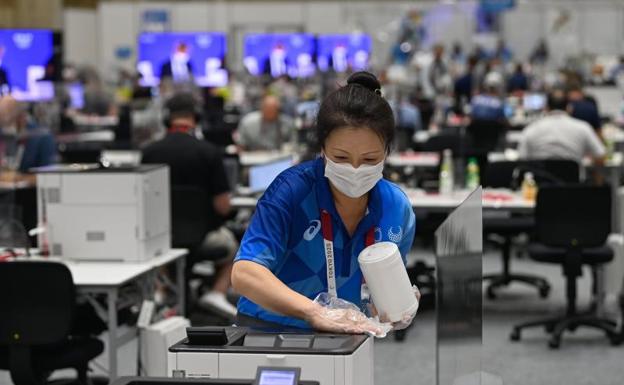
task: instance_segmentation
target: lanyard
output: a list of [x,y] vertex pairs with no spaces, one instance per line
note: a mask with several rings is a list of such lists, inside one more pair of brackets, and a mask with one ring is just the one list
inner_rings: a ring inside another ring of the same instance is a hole
[[[333,243],[333,227],[330,214],[325,210],[321,210],[321,226],[324,245],[324,250],[326,258],[327,268],[327,276],[328,292],[330,297],[337,298],[337,293],[335,273],[335,263]],[[365,239],[365,248],[375,243],[374,227],[367,232]]]

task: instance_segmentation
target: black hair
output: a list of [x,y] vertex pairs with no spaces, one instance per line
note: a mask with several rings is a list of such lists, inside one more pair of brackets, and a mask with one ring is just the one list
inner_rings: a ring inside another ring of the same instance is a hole
[[199,123],[201,116],[198,105],[195,98],[191,93],[185,92],[174,94],[165,104],[164,113],[164,126],[169,127],[173,119],[183,117],[193,117]]
[[366,127],[371,129],[382,139],[387,153],[389,153],[395,134],[395,124],[393,111],[388,103],[381,95],[381,86],[377,78],[369,72],[362,71],[352,74],[348,79],[346,85],[330,93],[323,101],[320,106],[317,117],[317,137],[318,145],[323,148],[326,140],[333,130],[345,127]]
[[560,110],[565,111],[568,105],[568,101],[563,91],[558,90],[552,92],[548,95],[547,102],[547,106],[550,111],[556,110]]

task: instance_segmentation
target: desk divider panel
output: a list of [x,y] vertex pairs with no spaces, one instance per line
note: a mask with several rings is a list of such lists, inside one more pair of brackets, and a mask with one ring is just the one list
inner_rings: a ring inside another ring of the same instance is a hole
[[503,384],[494,377],[483,372],[481,360],[483,327],[482,306],[483,291],[482,286],[483,243],[482,206],[482,190],[479,186],[459,207],[454,210],[436,232],[435,237],[436,271],[436,283],[437,339],[436,360],[437,364],[436,381],[437,385],[458,385]]

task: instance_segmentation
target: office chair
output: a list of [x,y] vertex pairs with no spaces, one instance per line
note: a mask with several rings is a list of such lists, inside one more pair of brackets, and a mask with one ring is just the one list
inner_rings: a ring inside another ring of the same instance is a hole
[[0,369],[10,371],[12,380],[15,385],[37,385],[44,384],[48,376],[55,370],[72,368],[77,371],[79,383],[87,385],[88,363],[103,352],[104,344],[96,338],[69,336],[75,317],[75,290],[71,273],[65,265],[58,263],[25,261],[0,263],[0,306],[2,313],[0,320]]
[[543,187],[539,190],[536,207],[536,236],[539,243],[532,243],[529,247],[529,256],[539,262],[561,264],[566,278],[567,310],[565,315],[525,323],[514,326],[510,337],[514,342],[519,340],[523,329],[542,325],[551,336],[549,346],[556,349],[560,346],[562,335],[565,330],[573,331],[580,326],[588,326],[604,331],[612,345],[621,343],[614,321],[599,317],[591,313],[578,313],[576,306],[576,279],[582,275],[582,265],[594,266],[607,263],[613,259],[614,253],[605,243],[610,232],[611,216],[611,192],[609,187],[576,186]]
[[466,140],[468,152],[476,155],[485,154],[495,150],[499,145],[506,131],[506,127],[504,123],[498,121],[482,120],[472,120],[466,128]]
[[[526,172],[531,172],[535,175],[539,187],[551,185],[575,184],[579,182],[579,166],[575,161],[567,160],[533,160],[529,161],[507,161],[490,163],[484,174],[483,186],[501,188],[510,188],[515,189],[519,187]],[[496,298],[495,289],[506,286],[513,282],[521,282],[537,288],[541,298],[546,298],[550,292],[550,285],[544,278],[533,275],[510,273],[510,266],[512,243],[513,236],[524,233],[530,234],[533,230],[535,222],[532,216],[513,216],[504,218],[496,217],[484,217],[484,233],[501,237],[501,241],[496,243],[501,247],[503,271],[499,274],[484,275],[484,279],[490,281],[487,291],[488,298],[492,299]]]

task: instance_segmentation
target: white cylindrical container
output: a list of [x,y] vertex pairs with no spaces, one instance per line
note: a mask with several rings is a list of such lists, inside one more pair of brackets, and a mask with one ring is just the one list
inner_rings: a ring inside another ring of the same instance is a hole
[[396,244],[391,242],[378,242],[364,249],[357,258],[375,306],[380,314],[385,314],[391,322],[400,321],[404,315],[416,312],[419,305],[414,293],[404,264],[401,257],[400,252]]

